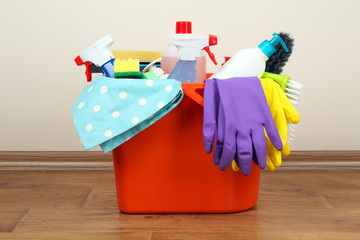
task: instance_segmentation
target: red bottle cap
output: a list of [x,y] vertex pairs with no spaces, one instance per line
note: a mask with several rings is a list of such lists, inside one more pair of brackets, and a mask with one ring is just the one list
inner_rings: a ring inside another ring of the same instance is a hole
[[179,21],[177,22],[176,23],[176,34],[191,34],[192,32],[192,23],[189,21]]

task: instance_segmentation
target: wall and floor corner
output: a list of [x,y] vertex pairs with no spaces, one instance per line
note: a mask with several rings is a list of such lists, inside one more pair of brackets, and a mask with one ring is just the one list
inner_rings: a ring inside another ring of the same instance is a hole
[[[41,0],[33,1],[2,1],[0,12],[0,24],[1,28],[0,49],[1,54],[0,101],[1,118],[0,123],[0,151],[76,151],[83,150],[72,123],[71,108],[81,90],[86,84],[84,69],[76,66],[73,59],[90,44],[105,35],[111,33],[115,40],[113,50],[163,50],[167,44],[167,34],[174,32],[174,23],[178,20],[192,20],[194,33],[213,33],[219,37],[218,46],[212,48],[220,63],[223,56],[230,56],[240,49],[255,46],[265,39],[270,39],[273,32],[284,31],[290,32],[295,39],[294,52],[283,72],[304,84],[301,105],[301,121],[291,148],[295,150],[360,150],[360,129],[358,125],[360,96],[360,80],[357,71],[360,65],[358,42],[360,32],[358,27],[360,2],[355,0],[311,1],[288,1],[284,0],[266,1],[188,1],[159,1],[155,4],[148,4],[148,1],[107,1],[95,2],[66,0],[59,2]],[[209,72],[217,69],[208,62]]]

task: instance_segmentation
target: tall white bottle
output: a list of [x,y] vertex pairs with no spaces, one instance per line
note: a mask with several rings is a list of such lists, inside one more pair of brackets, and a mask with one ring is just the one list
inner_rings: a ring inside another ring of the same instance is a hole
[[261,43],[261,44],[254,48],[249,48],[238,51],[234,56],[230,59],[217,71],[213,74],[211,78],[224,79],[235,77],[245,77],[256,76],[260,78],[263,74],[266,66],[266,62],[270,56],[274,54],[276,50],[275,46],[280,43],[288,53],[288,49],[283,40],[275,33],[272,35],[274,36],[270,41],[266,40]]

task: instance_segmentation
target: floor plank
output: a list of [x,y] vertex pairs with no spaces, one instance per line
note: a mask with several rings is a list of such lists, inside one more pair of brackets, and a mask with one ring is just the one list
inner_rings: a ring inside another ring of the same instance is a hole
[[231,231],[260,232],[285,231],[304,232],[308,233],[329,232],[357,232],[360,234],[360,209],[315,209],[301,209],[293,208],[288,206],[283,208],[273,209],[269,206],[258,205],[260,206],[246,212],[231,214],[187,214],[167,215],[163,214],[159,215],[129,215],[116,212],[115,209],[95,209],[87,210],[81,209],[61,210],[31,209],[18,225],[14,232],[40,232],[45,230],[49,232],[110,232],[133,231],[157,232],[178,231],[186,232],[190,231],[203,232]]
[[152,240],[178,240],[182,239],[191,240],[213,240],[217,239],[236,240],[285,240],[331,240],[358,240],[360,237],[350,233],[339,233],[335,232],[327,233],[316,233],[292,232],[259,232],[255,233],[249,232],[231,232],[201,233],[197,232],[183,233],[172,233],[154,233]]
[[0,239],[125,239],[151,239],[155,240],[168,239],[282,239],[360,239],[360,171],[262,171],[258,205],[254,208],[245,212],[229,214],[170,214],[132,215],[120,213],[117,208],[114,171],[83,171],[1,171],[0,178]]
[[115,189],[114,171],[98,171],[94,172],[90,171],[18,171],[0,171],[0,188],[14,189],[17,188],[25,188],[34,189],[38,188],[43,187],[53,188],[54,186],[73,187],[98,188],[105,187]]
[[1,210],[0,219],[0,233],[5,232],[12,232],[20,221],[24,216],[27,213],[28,209],[22,208],[21,207],[17,209],[15,208],[3,208],[3,207],[0,201],[0,212]]
[[75,187],[58,186],[54,186],[53,188],[46,187],[34,188],[27,188],[5,189],[0,189],[0,202],[2,208],[13,208],[19,206],[25,206],[29,208],[37,207],[46,208],[81,208],[84,204],[90,192],[90,189]]
[[117,202],[116,198],[117,198],[116,192],[113,187],[109,188],[93,189],[89,195],[89,196],[83,207],[85,208],[100,209],[108,208],[113,209],[117,209]]
[[55,240],[103,240],[101,239],[108,240],[117,240],[121,239],[136,240],[151,240],[152,235],[151,233],[127,232],[117,233],[99,233],[101,234],[93,233],[89,234],[83,233],[55,233],[57,234],[51,233],[0,233],[0,239],[13,240],[50,240],[48,239]]

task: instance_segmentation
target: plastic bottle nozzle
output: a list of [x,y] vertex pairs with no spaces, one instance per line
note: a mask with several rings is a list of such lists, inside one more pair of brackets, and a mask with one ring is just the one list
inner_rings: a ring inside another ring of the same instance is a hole
[[275,48],[277,44],[281,43],[281,44],[287,53],[288,51],[288,49],[286,45],[283,40],[282,40],[280,36],[279,36],[275,33],[272,35],[274,36],[270,41],[266,40],[265,40],[258,46],[267,57],[270,58],[270,56],[274,54],[276,50]]
[[274,36],[270,41],[270,43],[275,49],[275,47],[278,43],[282,43],[281,44],[286,51],[287,53],[288,51],[288,49],[285,43],[281,38],[280,36],[279,36],[275,33],[273,33],[273,37]]
[[209,46],[212,46],[217,45],[217,36],[209,34]]
[[111,35],[107,35],[93,44],[85,50],[79,55],[75,58],[75,62],[78,66],[82,65],[86,65],[86,69],[85,73],[87,77],[87,81],[90,82],[91,80],[91,70],[92,64],[97,65],[95,66],[101,67],[113,59],[114,59],[114,55],[113,55],[111,50],[111,46],[114,40],[113,39]]
[[87,76],[87,80],[89,83],[92,79],[91,71],[92,67],[92,62],[86,61],[85,63],[80,56],[80,55],[76,57],[74,61],[75,61],[78,66],[85,65],[86,69],[85,72],[86,78]]
[[203,48],[203,50],[205,50],[215,65],[217,65],[217,60],[216,62],[215,56],[210,50],[209,46],[212,46],[217,45],[217,36],[209,34],[209,44],[208,46]]
[[168,38],[169,44],[174,45],[178,48],[178,53],[180,61],[181,60],[191,61],[195,61],[197,57],[202,49],[206,51],[213,62],[217,64],[214,54],[210,52],[209,46],[217,45],[217,37],[214,35],[208,35],[188,34],[170,34]]

